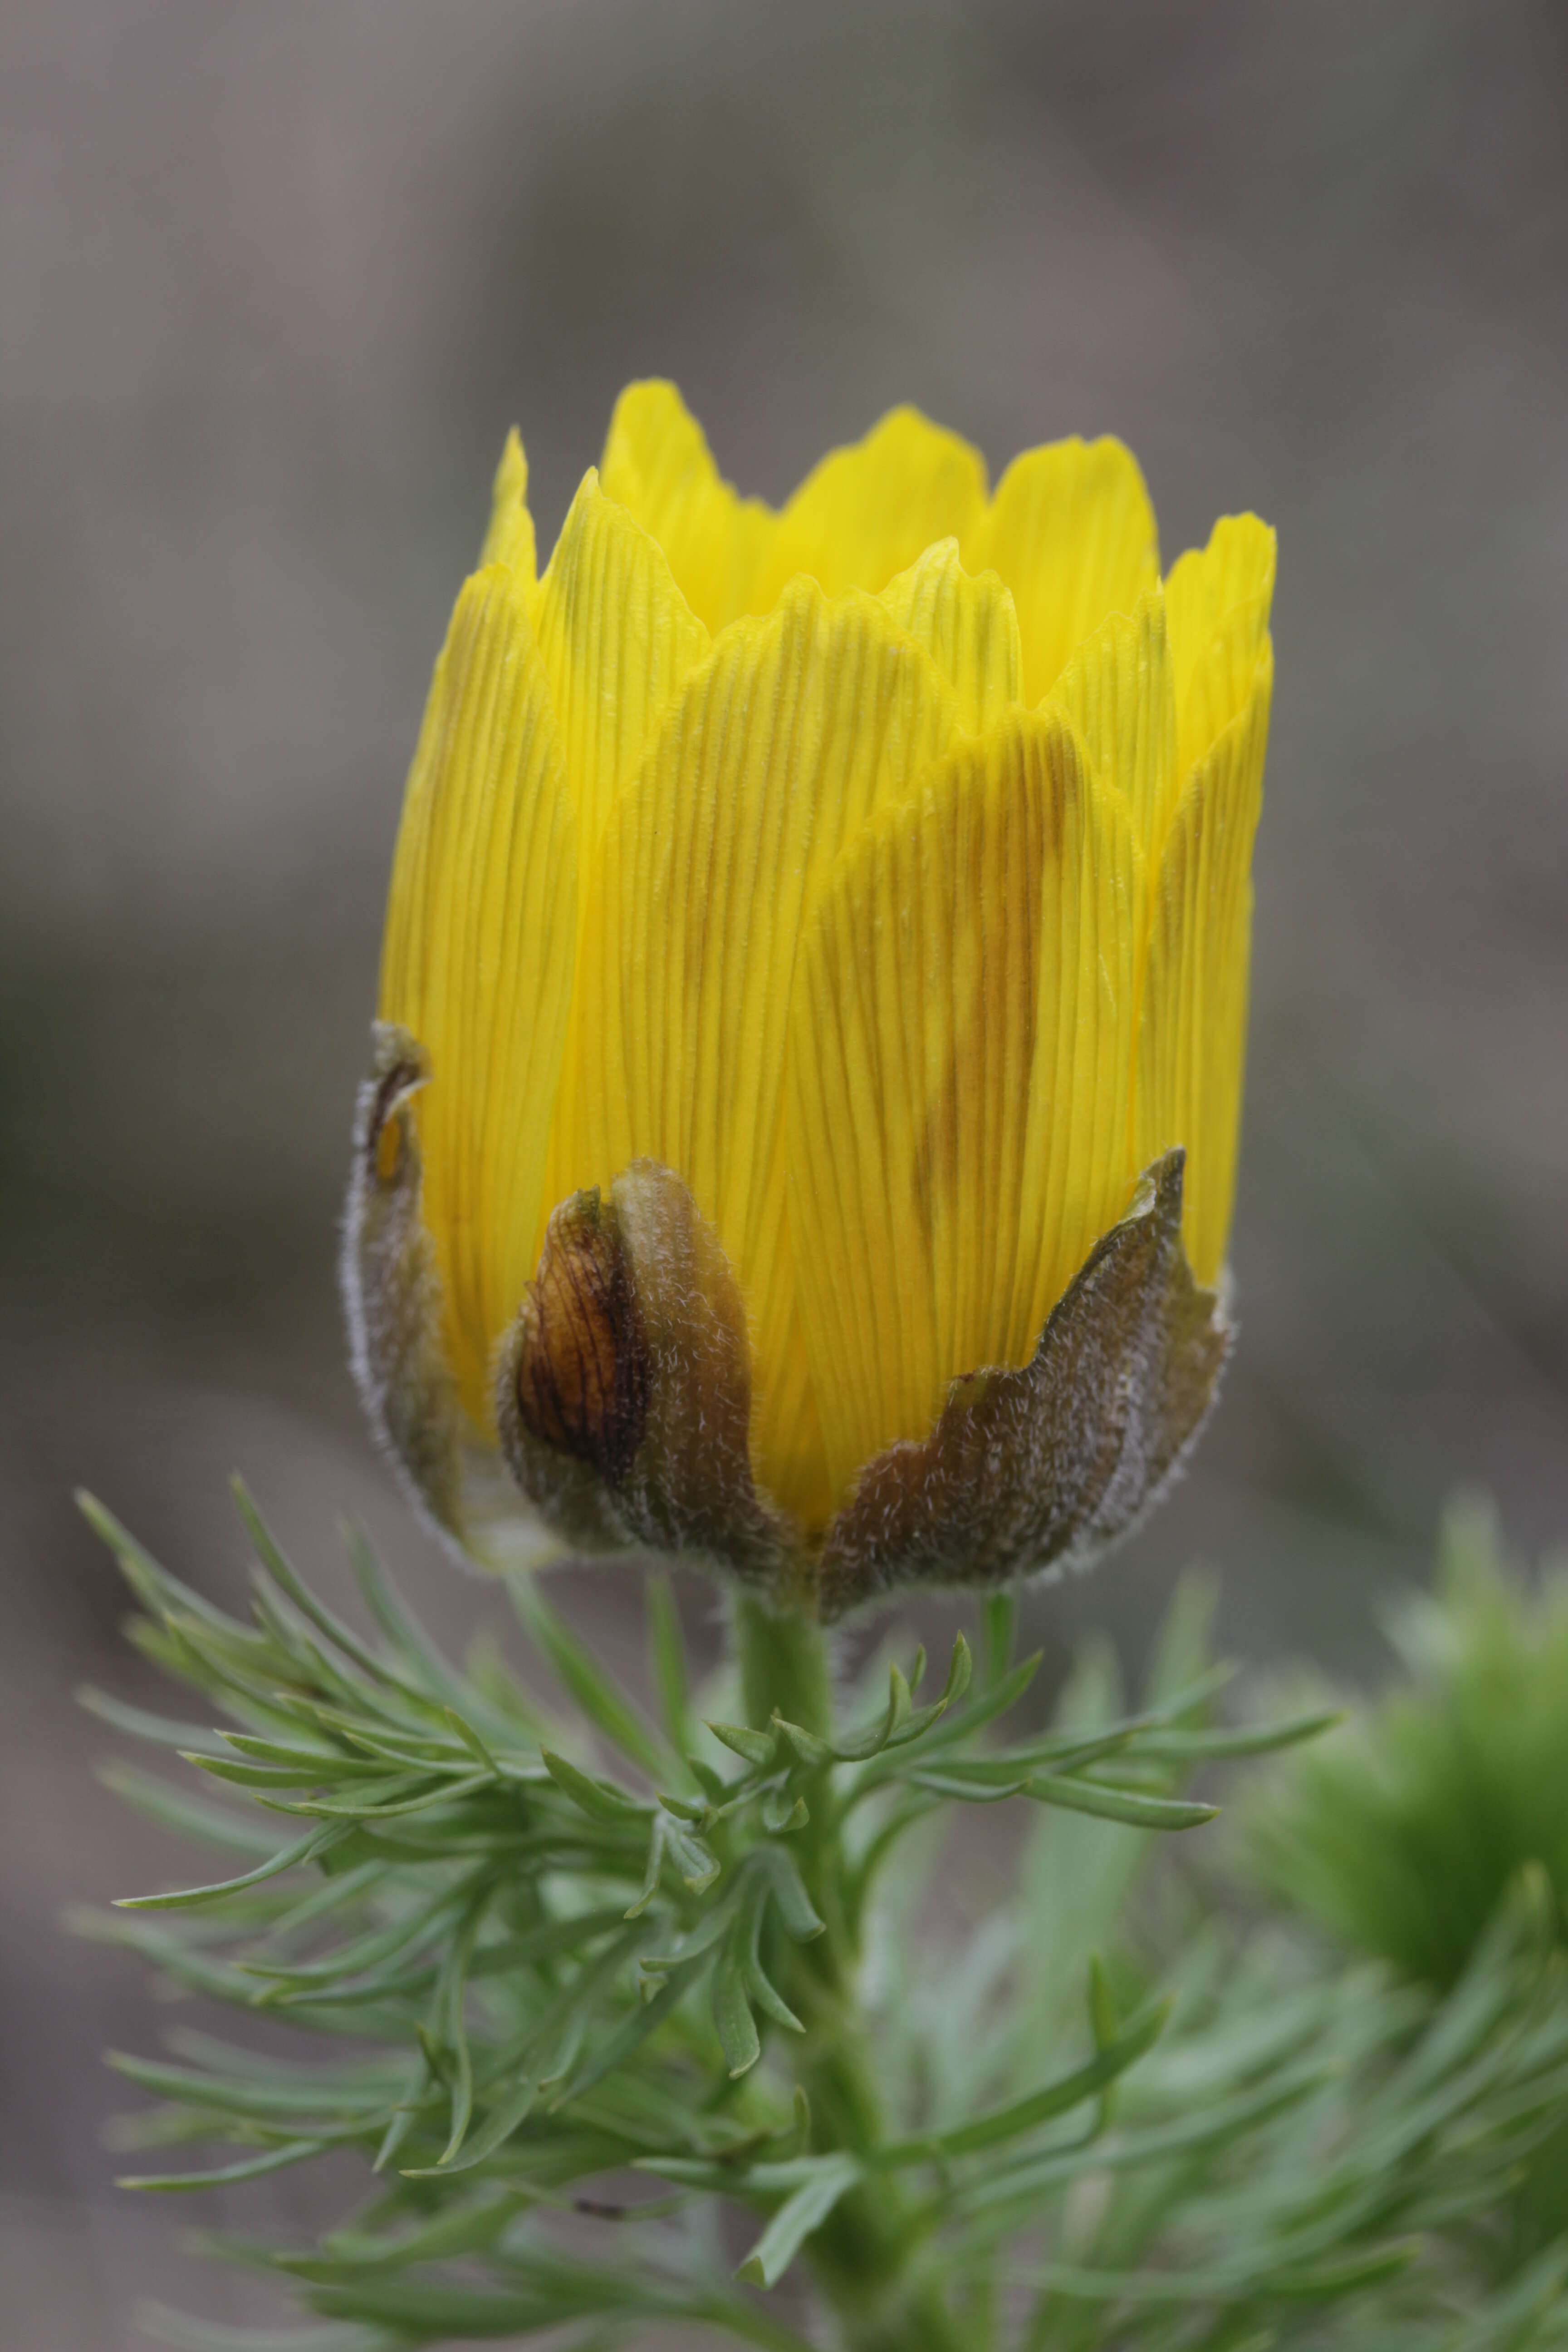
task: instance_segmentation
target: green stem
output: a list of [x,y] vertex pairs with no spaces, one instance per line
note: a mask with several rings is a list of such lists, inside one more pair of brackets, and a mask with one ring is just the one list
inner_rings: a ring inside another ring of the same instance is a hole
[[[868,2160],[867,2179],[844,2197],[805,2247],[822,2292],[833,2305],[851,2352],[964,2352],[966,2342],[935,2280],[921,2274],[920,2250],[907,2201],[894,2176],[873,2168],[886,2137],[865,2020],[858,2000],[858,1923],[847,1898],[847,1869],[832,1804],[829,1767],[805,1792],[811,1820],[790,1843],[826,1931],[805,1946],[794,1947],[786,1995],[807,2028],[796,2071],[811,2106],[813,2147],[819,2153],[846,2151]],[[826,1738],[833,1730],[832,1688],[825,1639],[818,1625],[798,1611],[775,1612],[744,1596],[736,1607],[735,1632],[746,1717],[755,1728],[765,1728],[774,1713]]]

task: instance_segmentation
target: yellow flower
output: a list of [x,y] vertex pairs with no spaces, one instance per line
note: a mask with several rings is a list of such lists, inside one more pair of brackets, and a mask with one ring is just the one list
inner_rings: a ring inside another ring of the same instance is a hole
[[991,495],[978,454],[908,407],[822,462],[780,511],[735,494],[672,386],[647,382],[622,394],[599,470],[586,474],[541,578],[518,437],[504,452],[480,567],[459,595],[410,775],[389,903],[374,1069],[363,1096],[346,1268],[356,1360],[373,1412],[436,1517],[473,1533],[472,1474],[500,1444],[524,1491],[577,1540],[696,1542],[843,1602],[906,1573],[999,1575],[1082,1554],[1136,1516],[1175,1465],[1208,1404],[1226,1337],[1215,1296],[1230,1223],[1244,1055],[1251,881],[1271,679],[1272,532],[1251,516],[1226,519],[1161,583],[1153,513],[1136,462],[1118,441],[1058,441],[1017,457]]

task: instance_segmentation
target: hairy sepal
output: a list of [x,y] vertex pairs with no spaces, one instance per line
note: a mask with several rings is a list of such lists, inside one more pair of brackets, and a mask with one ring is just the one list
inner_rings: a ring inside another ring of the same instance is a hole
[[1166,1152],[1145,1173],[1130,1213],[1101,1238],[1047,1321],[1030,1362],[1020,1369],[984,1369],[957,1380],[929,1438],[895,1444],[868,1464],[826,1533],[817,1585],[818,1612],[827,1621],[896,1588],[920,1584],[994,1586],[1034,1574],[1086,1566],[1140,1521],[1179,1472],[1211,1408],[1234,1334],[1218,1294],[1196,1284],[1181,1242],[1184,1151]]
[[782,1585],[796,1548],[788,1521],[754,1486],[750,1461],[751,1362],[744,1307],[730,1262],[681,1179],[658,1161],[637,1160],[602,1194],[597,1186],[571,1195],[552,1211],[538,1270],[499,1353],[494,1412],[504,1454],[518,1486],[544,1516],[574,1542],[593,1549],[643,1545],[663,1552],[705,1554],[742,1576]]
[[341,1266],[352,1368],[372,1430],[421,1516],[449,1551],[468,1564],[504,1565],[520,1546],[537,1555],[542,1533],[534,1518],[525,1523],[517,1498],[462,1409],[446,1341],[444,1298],[437,1249],[423,1215],[424,1169],[413,1099],[432,1074],[423,1044],[396,1024],[373,1025],[371,1066],[357,1096]]

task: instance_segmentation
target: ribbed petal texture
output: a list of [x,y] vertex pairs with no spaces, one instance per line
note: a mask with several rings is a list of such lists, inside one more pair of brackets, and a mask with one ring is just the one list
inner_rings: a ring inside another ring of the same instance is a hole
[[1137,462],[1121,443],[1109,436],[1086,444],[1076,437],[1026,453],[1009,467],[967,552],[972,567],[991,566],[1014,588],[1023,639],[1025,698],[1032,703],[1050,689],[1078,646],[1110,611],[1128,613],[1160,577],[1154,514]]
[[555,1195],[611,1181],[633,1158],[658,1159],[683,1175],[736,1268],[750,1315],[759,1372],[754,1444],[762,1478],[787,1503],[803,1472],[821,1487],[820,1462],[797,1424],[805,1409],[795,1339],[793,1261],[785,1216],[783,1091],[788,1017],[802,927],[840,851],[874,813],[929,765],[956,726],[955,698],[929,656],[894,630],[869,597],[827,602],[812,582],[800,581],[766,621],[734,624],[685,686],[635,782],[617,803],[589,887],[570,1061],[551,1180]]
[[585,862],[595,855],[614,801],[639,767],[651,737],[679,683],[709,650],[709,633],[685,603],[660,549],[618,504],[605,496],[591,470],[577,493],[533,605],[533,621],[546,674]]
[[1016,612],[1012,594],[994,571],[973,576],[963,568],[957,539],[947,537],[926,550],[912,566],[889,580],[879,599],[894,622],[926,647],[956,690],[963,726],[978,734],[1022,698],[1022,651]]
[[[1163,1193],[1199,1286],[1222,1270],[1233,1199],[1246,1029],[1252,858],[1268,717],[1274,534],[1250,515],[1226,519],[1161,583],[1154,517],[1136,461],[1115,439],[1058,441],[1016,459],[991,496],[976,453],[908,407],[822,462],[779,510],[736,494],[673,386],[647,382],[622,394],[598,471],[586,474],[541,578],[518,437],[502,453],[481,568],[459,597],[411,772],[391,892],[380,1014],[416,1045],[428,1079],[411,1095],[447,1355],[470,1431],[493,1441],[499,1392],[515,1461],[562,1446],[539,1400],[563,1393],[546,1291],[531,1291],[552,1210],[557,1237],[619,1232],[609,1202],[668,1197],[668,1229],[703,1236],[680,1263],[730,1269],[719,1330],[742,1317],[749,1373],[724,1372],[726,1423],[749,1428],[752,1555],[781,1506],[808,1547],[888,1449],[928,1440],[969,1374],[1036,1365],[1047,1322],[1155,1164],[1177,1171]],[[579,1444],[571,1477],[624,1486],[615,1507],[581,1505],[584,1524],[695,1527],[694,1504],[665,1506],[638,1435],[598,1467]],[[626,1327],[659,1331],[668,1396],[683,1395],[675,1276],[631,1254],[649,1302]],[[521,1388],[494,1391],[498,1360],[531,1369]]]
[[425,1158],[425,1212],[440,1262],[454,1370],[463,1401],[481,1426],[488,1422],[488,1360],[495,1338],[512,1316],[536,1255],[546,1148],[560,1073],[571,987],[577,885],[574,823],[545,675],[519,582],[503,564],[480,572],[462,591],[435,678],[409,784],[395,869],[381,987],[382,1019],[406,1030],[426,1047],[433,1076],[415,1102]]
[[1027,1358],[1047,1311],[1131,1190],[1124,1085],[1131,1038],[1131,843],[1124,814],[1091,793],[1078,745],[1058,718],[1015,716],[980,743],[964,743],[942,764],[917,802],[869,828],[846,860],[809,935],[794,1008],[789,1098],[790,1205],[808,1362],[827,1436],[830,1481],[842,1493],[858,1467],[895,1438],[929,1430],[958,1370]]
[[1136,1079],[1138,1155],[1150,1160],[1173,1140],[1185,1140],[1192,1168],[1183,1230],[1188,1255],[1199,1281],[1212,1284],[1223,1265],[1234,1192],[1244,1064],[1252,901],[1251,851],[1258,816],[1272,680],[1272,656],[1267,649],[1258,658],[1247,704],[1191,773],[1165,844],[1156,880]]

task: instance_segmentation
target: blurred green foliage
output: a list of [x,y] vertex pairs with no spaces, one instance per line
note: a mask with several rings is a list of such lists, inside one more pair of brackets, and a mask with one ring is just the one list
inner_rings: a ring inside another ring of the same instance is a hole
[[[1386,1694],[1316,1748],[1295,1759],[1258,1806],[1250,1824],[1252,1857],[1263,1882],[1279,1899],[1310,1915],[1342,1946],[1386,1960],[1403,1976],[1447,1991],[1462,1979],[1521,1872],[1533,1872],[1563,1976],[1568,1937],[1568,1564],[1548,1562],[1534,1583],[1507,1557],[1497,1511],[1484,1496],[1467,1496],[1451,1504],[1441,1529],[1435,1590],[1408,1595],[1388,1612],[1388,1633],[1403,1672]],[[1495,2273],[1505,2280],[1555,2242],[1568,2224],[1568,2116],[1537,2142],[1504,2203],[1489,2251]]]
[[[1038,1662],[1013,1660],[1014,1603],[993,1599],[932,1698],[883,1651],[836,1694],[815,1627],[739,1604],[735,1656],[694,1691],[668,1589],[648,1582],[652,1717],[525,1581],[510,1594],[534,1666],[524,1680],[491,1644],[459,1669],[424,1635],[362,1541],[354,1552],[369,1639],[317,1600],[241,1494],[257,1561],[248,1623],[197,1596],[92,1506],[140,1604],[136,1643],[229,1721],[219,1733],[93,1698],[116,1728],[177,1751],[236,1809],[153,1774],[119,1772],[122,1793],[167,1827],[232,1855],[238,1876],[140,1899],[82,1924],[143,1954],[172,1987],[316,2042],[298,2061],[176,2025],[164,2057],[115,2062],[155,2102],[119,2126],[122,2147],[207,2152],[129,2184],[164,2193],[227,2183],[357,2149],[364,2195],[345,2221],[291,2249],[226,2237],[210,2250],[289,2285],[310,2315],[304,2333],[237,2332],[162,2312],[148,2324],[186,2352],[407,2352],[459,2338],[630,2352],[662,2325],[789,2352],[823,2341],[875,2352],[1568,2352],[1568,2036],[1561,1887],[1541,1858],[1562,1813],[1563,1591],[1526,1591],[1474,1510],[1450,1520],[1440,1591],[1400,1620],[1407,1683],[1281,1777],[1252,1824],[1267,1891],[1184,1868],[1163,1831],[1199,1828],[1214,1809],[1184,1790],[1192,1773],[1315,1736],[1323,1710],[1264,1727],[1217,1722],[1205,1591],[1183,1590],[1135,1703],[1104,1646],[1086,1653],[1047,1727],[1000,1738]],[[952,1832],[975,1806],[1016,1811],[1012,1864],[979,1892],[973,1840]]]
[[1252,1826],[1254,1856],[1263,1881],[1280,1900],[1310,1915],[1352,1948],[1385,1958],[1407,1977],[1447,1989],[1461,1975],[1510,1883],[1527,1863],[1542,1865],[1554,1898],[1558,1939],[1568,1943],[1568,1564],[1548,1565],[1533,1586],[1506,1557],[1495,1510],[1479,1497],[1452,1504],[1442,1527],[1435,1591],[1408,1595],[1388,1612],[1388,1632],[1404,1674],[1382,1698],[1295,1762],[1258,1807]]

